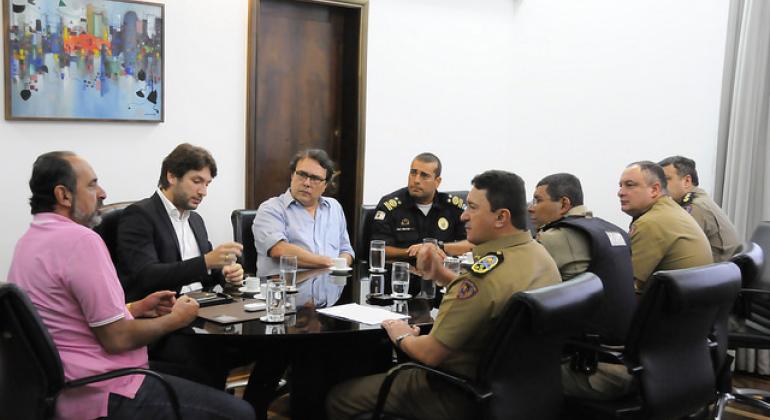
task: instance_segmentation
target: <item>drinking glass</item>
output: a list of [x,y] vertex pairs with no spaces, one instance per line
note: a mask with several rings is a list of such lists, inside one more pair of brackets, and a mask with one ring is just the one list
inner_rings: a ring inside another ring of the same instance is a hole
[[423,244],[431,244],[437,247],[438,247],[438,240],[434,238],[424,238],[423,240]]
[[295,256],[280,256],[280,277],[284,282],[286,287],[286,291],[292,292],[296,291],[297,257]]
[[381,240],[372,240],[370,243],[370,254],[369,256],[370,270],[378,272],[382,272],[385,271],[385,241]]
[[409,264],[405,262],[394,262],[392,265],[391,282],[392,292],[392,296],[396,298],[404,298],[411,297],[408,295],[409,287]]
[[452,271],[456,274],[460,274],[460,268],[461,266],[460,259],[456,257],[447,256],[444,260],[444,267]]
[[266,315],[268,322],[280,322],[284,320],[285,310],[285,283],[282,278],[271,278],[267,280]]

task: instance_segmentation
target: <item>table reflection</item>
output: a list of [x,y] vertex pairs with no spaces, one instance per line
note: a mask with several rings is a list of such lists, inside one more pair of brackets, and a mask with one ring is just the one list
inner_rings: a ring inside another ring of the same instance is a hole
[[[255,319],[225,325],[199,318],[194,324],[194,332],[199,335],[226,336],[256,336],[266,338],[280,336],[295,338],[315,334],[346,333],[373,331],[381,331],[381,326],[363,324],[331,317],[318,313],[315,309],[338,305],[352,303],[382,307],[394,312],[409,315],[411,324],[427,326],[432,325],[435,314],[432,310],[437,301],[425,299],[393,300],[390,296],[390,273],[370,273],[366,263],[354,264],[354,269],[347,273],[334,272],[327,269],[304,270],[297,273],[297,292],[287,294],[288,311],[282,324],[267,324]],[[207,308],[225,313],[246,315],[242,308],[244,303],[255,302],[254,295],[240,293],[237,287],[226,287],[224,292],[233,298],[233,303]],[[420,277],[413,274],[410,283],[410,292],[414,297],[420,290]],[[264,315],[264,311],[250,313],[253,318]],[[272,276],[266,276],[261,282]]]

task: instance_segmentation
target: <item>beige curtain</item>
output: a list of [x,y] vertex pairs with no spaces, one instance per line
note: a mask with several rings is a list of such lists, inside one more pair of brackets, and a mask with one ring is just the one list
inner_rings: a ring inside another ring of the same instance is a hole
[[[767,163],[770,159],[770,134],[768,122],[770,118],[770,23],[770,0],[732,0],[730,8],[719,135],[715,197],[727,214],[734,222],[739,235],[747,240],[760,220],[770,220],[770,181]],[[739,349],[736,355],[735,369],[766,375],[770,375],[770,350]]]

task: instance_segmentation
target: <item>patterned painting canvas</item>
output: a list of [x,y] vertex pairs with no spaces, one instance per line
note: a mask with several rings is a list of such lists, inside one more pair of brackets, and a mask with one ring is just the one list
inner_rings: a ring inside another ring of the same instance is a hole
[[6,119],[54,119],[142,121],[163,122],[163,5],[143,2],[104,0],[4,0],[3,20],[4,38]]

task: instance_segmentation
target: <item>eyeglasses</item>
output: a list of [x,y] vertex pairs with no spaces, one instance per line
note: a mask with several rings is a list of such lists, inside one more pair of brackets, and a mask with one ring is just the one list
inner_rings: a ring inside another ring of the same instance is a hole
[[310,180],[310,183],[314,185],[318,185],[326,181],[326,179],[318,176],[316,175],[309,174],[303,171],[298,170],[293,173],[299,178],[300,181]]

